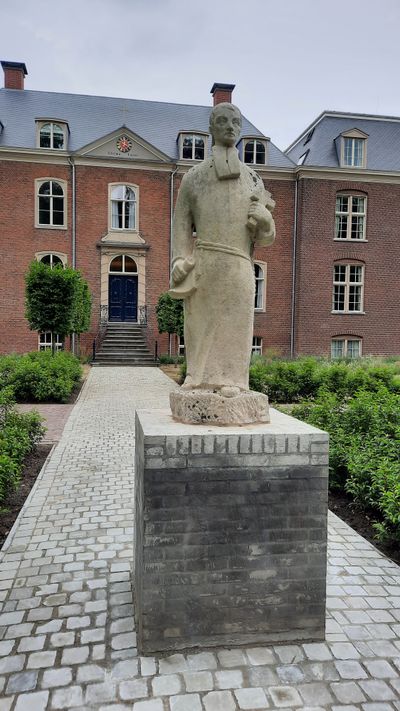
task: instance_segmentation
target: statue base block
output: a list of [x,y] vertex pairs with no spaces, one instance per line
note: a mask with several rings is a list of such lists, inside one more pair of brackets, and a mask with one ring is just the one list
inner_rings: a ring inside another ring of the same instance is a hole
[[199,390],[180,390],[170,392],[170,406],[173,417],[180,422],[191,424],[209,424],[222,426],[229,425],[239,425],[255,423],[266,423],[270,422],[268,398],[265,394],[252,391],[243,392],[233,397],[225,397],[211,391]]
[[139,654],[218,646],[251,645],[324,639],[325,624],[328,444],[326,433],[270,408],[271,424],[220,427],[177,423],[167,410],[143,410],[136,413],[135,535],[135,611]]

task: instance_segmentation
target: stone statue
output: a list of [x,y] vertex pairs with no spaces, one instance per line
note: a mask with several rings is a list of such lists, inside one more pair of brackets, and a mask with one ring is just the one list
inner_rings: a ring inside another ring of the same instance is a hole
[[190,169],[181,182],[174,217],[172,252],[171,296],[184,299],[184,334],[187,365],[187,375],[181,390],[171,394],[171,410],[176,418],[186,422],[207,422],[215,424],[241,424],[258,421],[269,421],[267,396],[249,391],[249,368],[252,345],[255,283],[252,256],[255,245],[270,245],[275,239],[275,227],[272,213],[274,202],[257,173],[239,160],[236,144],[241,131],[241,114],[237,107],[228,103],[220,103],[214,107],[210,117],[210,130],[213,140],[212,154],[200,164]]

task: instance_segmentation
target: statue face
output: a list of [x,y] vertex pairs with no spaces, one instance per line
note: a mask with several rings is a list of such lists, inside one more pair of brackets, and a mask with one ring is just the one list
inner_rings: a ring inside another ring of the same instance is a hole
[[221,105],[220,109],[217,105],[212,114],[210,128],[215,144],[228,147],[234,146],[239,138],[241,127],[241,117],[240,113],[235,107],[225,106]]

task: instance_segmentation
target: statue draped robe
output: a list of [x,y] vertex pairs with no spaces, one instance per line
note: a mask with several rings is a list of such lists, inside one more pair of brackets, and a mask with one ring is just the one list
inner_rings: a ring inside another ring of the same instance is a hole
[[237,153],[234,147],[237,169],[237,177],[218,178],[213,156],[193,168],[184,176],[179,192],[175,211],[172,256],[172,268],[178,258],[192,258],[195,265],[188,277],[196,288],[184,301],[184,332],[187,372],[183,387],[187,389],[198,388],[217,391],[224,386],[235,386],[248,391],[253,328],[255,284],[252,256],[254,244],[270,244],[274,238],[274,225],[269,233],[251,228],[248,215],[251,200],[259,200],[261,205],[267,205],[269,196],[260,177],[251,169],[237,160]]

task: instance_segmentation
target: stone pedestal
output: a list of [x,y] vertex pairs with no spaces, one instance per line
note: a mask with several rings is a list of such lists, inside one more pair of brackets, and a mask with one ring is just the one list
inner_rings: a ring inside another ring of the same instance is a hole
[[135,604],[139,650],[141,654],[189,648],[323,639],[325,625],[326,546],[327,520],[328,434],[271,409],[269,424],[224,427],[187,425],[174,421],[169,411],[157,410],[137,412],[136,428]]

